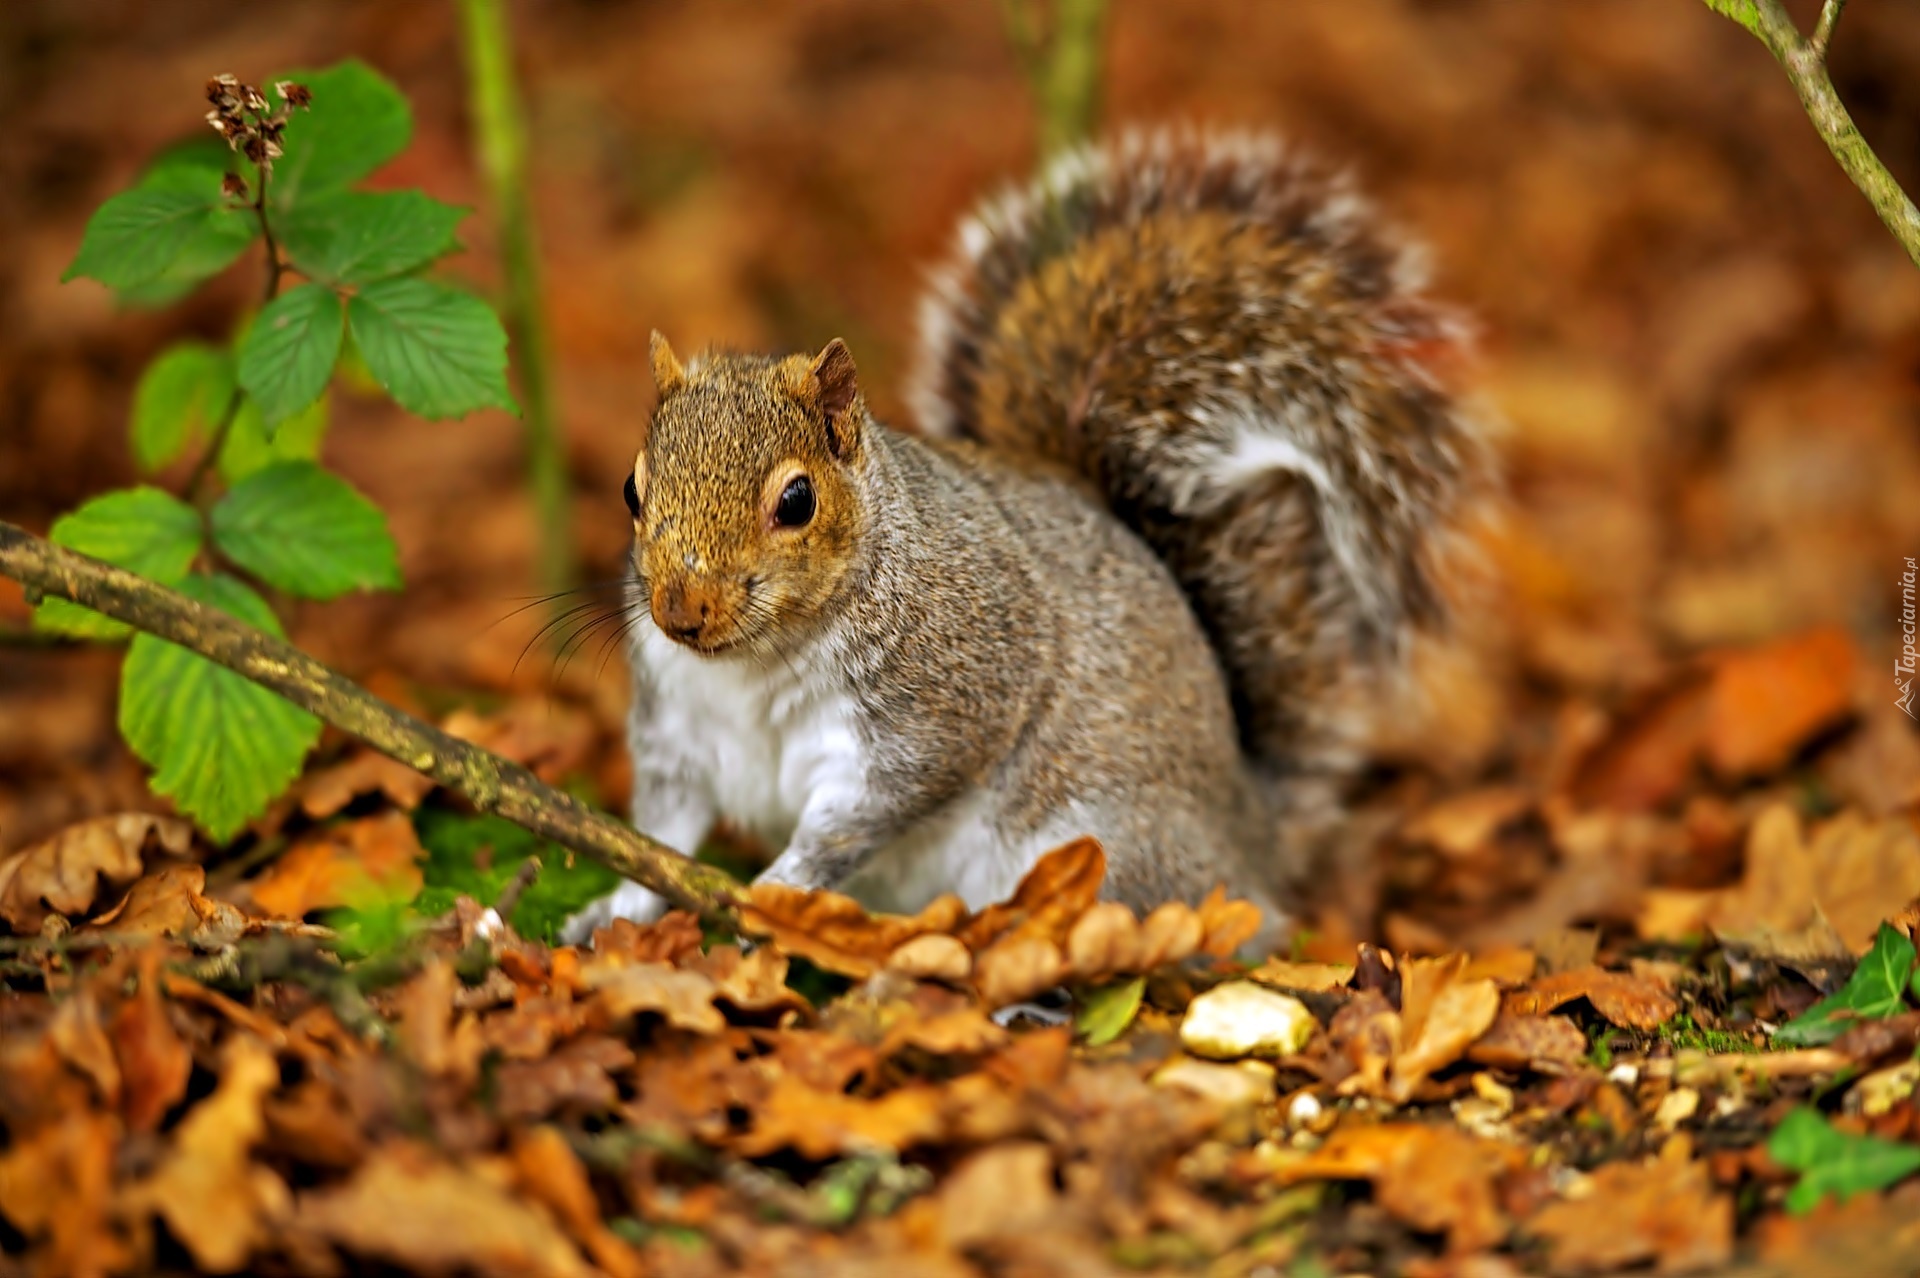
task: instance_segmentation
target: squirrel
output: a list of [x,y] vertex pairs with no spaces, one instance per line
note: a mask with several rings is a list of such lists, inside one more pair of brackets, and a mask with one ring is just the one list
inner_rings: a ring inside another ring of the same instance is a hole
[[[909,397],[920,434],[900,434],[871,417],[849,348],[836,338],[811,358],[714,353],[683,364],[658,331],[650,341],[658,403],[624,492],[633,520],[633,820],[647,835],[689,850],[722,818],[781,849],[762,879],[848,893],[870,908],[910,913],[946,891],[975,908],[1005,897],[1042,853],[1078,835],[1097,836],[1108,858],[1104,894],[1140,910],[1224,887],[1263,908],[1266,944],[1278,941],[1361,752],[1367,704],[1404,662],[1409,637],[1446,619],[1437,566],[1489,484],[1485,432],[1444,383],[1465,325],[1426,295],[1422,258],[1387,232],[1344,178],[1264,137],[1159,132],[1065,155],[1029,189],[992,201],[966,223],[923,308],[921,354]],[[573,938],[614,917],[652,918],[665,903],[630,883],[575,916]]]

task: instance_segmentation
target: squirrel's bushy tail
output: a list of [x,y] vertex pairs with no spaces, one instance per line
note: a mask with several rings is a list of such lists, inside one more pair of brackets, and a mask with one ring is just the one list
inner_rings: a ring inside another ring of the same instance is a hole
[[1256,767],[1279,785],[1340,773],[1354,761],[1355,710],[1370,678],[1391,668],[1412,632],[1441,618],[1433,561],[1487,476],[1487,449],[1475,421],[1444,388],[1441,375],[1463,342],[1462,325],[1424,295],[1420,259],[1388,235],[1345,181],[1267,139],[1159,133],[1067,155],[1030,188],[992,202],[961,228],[958,249],[923,306],[923,348],[912,399],[923,431],[1057,462],[1095,482],[1112,509],[1160,554],[1189,596],[1227,671],[1244,744]]

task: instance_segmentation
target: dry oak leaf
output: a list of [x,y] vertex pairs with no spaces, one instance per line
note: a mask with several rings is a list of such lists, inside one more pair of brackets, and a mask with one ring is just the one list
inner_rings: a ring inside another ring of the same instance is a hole
[[759,947],[744,956],[736,945],[717,945],[705,954],[695,953],[685,959],[685,970],[697,972],[708,977],[716,987],[715,997],[746,1013],[764,1012],[773,1010],[807,1012],[812,1009],[806,999],[786,984],[789,962],[788,957],[772,947]]
[[954,984],[965,982],[972,974],[972,955],[958,939],[950,935],[929,933],[914,938],[897,947],[886,959],[886,970],[911,978]]
[[185,1095],[192,1068],[191,1052],[174,1028],[166,1002],[160,996],[159,949],[150,946],[143,952],[137,989],[115,1012],[110,1031],[122,1081],[122,1111],[131,1132],[150,1132],[156,1129],[169,1109]]
[[1508,1069],[1530,1068],[1543,1073],[1567,1073],[1583,1059],[1589,1048],[1586,1036],[1572,1020],[1560,1016],[1526,1015],[1502,1011],[1486,1032],[1467,1049],[1466,1058],[1473,1063]]
[[1453,857],[1469,856],[1480,849],[1505,827],[1517,821],[1531,810],[1534,801],[1528,791],[1512,786],[1495,786],[1467,792],[1447,799],[1419,814],[1403,827],[1401,837],[1409,843],[1425,844]]
[[370,897],[389,896],[408,898],[419,892],[424,879],[418,862],[424,854],[410,819],[404,813],[391,812],[329,826],[299,840],[248,886],[253,900],[265,913],[284,918],[300,918],[317,909],[361,903]]
[[1708,760],[1721,776],[1735,778],[1767,774],[1784,766],[1799,748],[1819,732],[1847,717],[1854,708],[1855,671],[1860,659],[1852,638],[1840,627],[1825,627],[1720,658],[1711,685],[1706,744]]
[[1526,988],[1508,993],[1503,1009],[1516,1016],[1543,1015],[1574,999],[1585,997],[1598,1013],[1615,1025],[1649,1031],[1670,1019],[1680,1009],[1677,1001],[1664,984],[1651,977],[1611,972],[1595,965],[1539,978]]
[[142,874],[144,852],[150,843],[171,856],[186,856],[192,848],[192,826],[185,821],[143,813],[125,813],[82,821],[0,860],[0,916],[15,932],[36,932],[49,914],[77,917],[90,912],[99,900],[132,882]]
[[1470,1045],[1492,1025],[1501,1007],[1501,995],[1492,979],[1462,979],[1467,959],[1465,954],[1436,959],[1410,959],[1402,965],[1401,1049],[1390,1064],[1388,1095],[1397,1103],[1405,1104],[1429,1075],[1460,1059]]
[[959,1165],[941,1188],[938,1199],[940,1233],[947,1247],[959,1250],[1001,1237],[1017,1236],[1038,1230],[1056,1209],[1057,1192],[1053,1180],[1053,1158],[1047,1146],[1029,1141],[997,1145],[972,1155]]
[[137,880],[118,904],[89,923],[89,929],[129,935],[178,940],[211,951],[229,945],[249,930],[249,918],[234,905],[204,896],[206,869],[196,864],[177,864],[164,867]]
[[805,1158],[820,1160],[841,1155],[883,1150],[897,1152],[910,1146],[937,1140],[945,1129],[941,1092],[934,1088],[916,1085],[898,1089],[876,1099],[820,1092],[789,1076],[781,1075],[753,1113],[753,1126],[738,1142],[739,1151],[753,1158],[789,1147]]
[[163,1216],[170,1230],[204,1270],[221,1273],[238,1271],[269,1233],[270,1222],[285,1215],[290,1203],[286,1186],[271,1170],[251,1163],[250,1152],[265,1131],[262,1100],[279,1082],[280,1070],[270,1050],[251,1036],[237,1035],[228,1040],[220,1083],[213,1094],[192,1108],[175,1129],[171,1150],[156,1172],[130,1192],[132,1203]]
[[869,913],[853,898],[826,890],[808,891],[765,882],[752,884],[741,912],[741,932],[767,938],[782,951],[805,958],[826,970],[859,979],[872,975],[906,942],[929,933],[950,933],[966,916],[965,906],[957,895],[943,895],[914,917]]
[[710,978],[698,972],[679,969],[663,963],[593,962],[583,965],[582,976],[593,993],[591,1009],[608,1024],[643,1011],[658,1012],[674,1027],[704,1034],[717,1034],[726,1028],[725,1018],[713,1004],[720,991]]
[[444,731],[522,765],[548,784],[557,784],[569,774],[584,770],[596,751],[600,732],[589,711],[545,697],[522,697],[494,712],[483,714],[464,708],[453,712],[440,724]]
[[406,812],[415,809],[438,784],[430,777],[386,755],[370,749],[359,749],[343,760],[309,772],[297,781],[290,792],[306,816],[317,820],[332,817],[363,795],[381,793],[396,807]]
[[1499,1244],[1509,1229],[1497,1205],[1494,1184],[1497,1175],[1519,1164],[1522,1153],[1474,1138],[1454,1128],[1408,1123],[1338,1128],[1321,1147],[1298,1160],[1284,1163],[1275,1170],[1283,1184],[1316,1179],[1364,1179],[1372,1182],[1378,1202],[1388,1212],[1420,1231],[1446,1232],[1448,1253],[1461,1256]]
[[1661,1274],[1680,1274],[1723,1267],[1732,1257],[1734,1206],[1731,1197],[1714,1191],[1707,1163],[1692,1161],[1690,1144],[1684,1134],[1671,1137],[1656,1158],[1641,1164],[1619,1163],[1604,1166],[1591,1176],[1587,1195],[1550,1204],[1527,1220],[1524,1229],[1551,1242],[1551,1268],[1559,1275],[1606,1272],[1651,1260]]
[[594,1272],[546,1211],[511,1194],[498,1177],[483,1174],[483,1166],[451,1166],[417,1146],[396,1142],[375,1150],[345,1185],[301,1195],[294,1216],[299,1227],[353,1253],[428,1273],[470,1272],[512,1278],[533,1274],[584,1278]]
[[1695,776],[1708,731],[1711,684],[1696,677],[1666,693],[1635,716],[1580,764],[1571,792],[1579,807],[1637,811],[1651,811],[1680,793]]
[[1287,961],[1276,957],[1269,959],[1247,974],[1247,978],[1261,984],[1286,991],[1326,992],[1341,989],[1352,979],[1354,968],[1347,964]]
[[976,956],[974,984],[984,1005],[991,1009],[1007,1006],[1060,984],[1072,970],[1059,946],[1047,937],[1034,935],[1012,935]]
[[1106,872],[1106,856],[1098,840],[1084,836],[1046,852],[1022,878],[1010,900],[985,907],[956,930],[959,939],[977,954],[1008,935],[1039,936],[1062,945],[1076,921],[1094,905]]
[[110,1224],[116,1152],[121,1132],[114,1117],[81,1109],[0,1151],[0,1213],[28,1240],[45,1240],[36,1255],[39,1272],[95,1278],[127,1270],[135,1262],[130,1247]]
[[513,1142],[512,1157],[520,1192],[549,1209],[600,1269],[616,1278],[640,1278],[645,1270],[633,1248],[603,1224],[598,1203],[585,1168],[558,1129],[542,1126],[522,1134]]
[[877,1049],[883,1059],[905,1049],[914,1048],[936,1056],[977,1055],[1004,1047],[1012,1040],[1010,1032],[990,1019],[979,1007],[964,1006],[927,1017],[906,1017],[895,1023]]
[[611,1112],[618,1104],[620,1094],[611,1074],[631,1068],[637,1057],[628,1046],[608,1036],[591,1036],[571,1042],[538,1059],[502,1062],[493,1073],[494,1111],[505,1120],[539,1119],[560,1111]]

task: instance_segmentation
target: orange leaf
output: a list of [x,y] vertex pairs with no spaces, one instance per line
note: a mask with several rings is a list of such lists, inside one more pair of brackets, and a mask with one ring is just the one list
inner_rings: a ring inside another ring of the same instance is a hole
[[1417,1229],[1446,1232],[1449,1252],[1460,1256],[1499,1244],[1508,1229],[1496,1203],[1493,1179],[1514,1157],[1453,1128],[1404,1123],[1362,1127],[1340,1127],[1320,1148],[1299,1161],[1283,1165],[1277,1173],[1284,1182],[1318,1179],[1365,1179],[1372,1182],[1382,1208]]
[[1586,998],[1603,1017],[1617,1025],[1645,1030],[1653,1029],[1671,1018],[1679,1009],[1678,1002],[1665,986],[1652,978],[1607,971],[1595,965],[1539,978],[1528,987],[1508,994],[1505,1006],[1507,1011],[1518,1015],[1543,1014],[1577,998]]
[[1853,688],[1858,654],[1852,638],[1839,627],[1826,627],[1721,658],[1712,681],[1706,754],[1717,773],[1732,778],[1777,772],[1813,735],[1845,718],[1854,708]]
[[354,904],[382,894],[410,897],[418,892],[424,880],[418,862],[423,854],[411,821],[403,813],[393,812],[330,826],[300,840],[249,885],[254,902],[266,913],[282,918],[300,918],[321,908]]
[[1076,920],[1094,905],[1106,872],[1105,852],[1095,838],[1081,837],[1048,852],[1025,874],[1009,901],[987,906],[963,925],[956,934],[976,955],[1010,932],[1041,937],[1062,945]]
[[1555,1271],[1612,1271],[1651,1259],[1662,1273],[1685,1273],[1722,1268],[1731,1258],[1734,1221],[1733,1199],[1714,1192],[1706,1163],[1691,1161],[1689,1144],[1683,1135],[1671,1138],[1656,1159],[1642,1164],[1615,1164],[1602,1167],[1591,1176],[1589,1193],[1580,1199],[1549,1204],[1526,1222],[1525,1229],[1550,1241]]
[[99,900],[140,877],[149,844],[173,856],[184,856],[191,850],[192,827],[184,821],[142,813],[126,813],[78,822],[47,839],[13,853],[0,862],[0,916],[17,932],[35,932],[49,913],[75,917],[89,913]]

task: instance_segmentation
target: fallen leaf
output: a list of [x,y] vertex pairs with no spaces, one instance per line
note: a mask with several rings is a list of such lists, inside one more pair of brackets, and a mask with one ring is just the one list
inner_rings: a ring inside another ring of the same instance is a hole
[[1586,1056],[1589,1044],[1581,1029],[1566,1017],[1518,1014],[1502,1011],[1487,1030],[1466,1049],[1466,1059],[1479,1064],[1511,1069],[1530,1068],[1541,1072],[1566,1073]]
[[131,1132],[150,1132],[156,1129],[169,1109],[184,1097],[192,1068],[191,1052],[175,1030],[160,990],[160,950],[150,947],[143,952],[137,986],[133,994],[122,1002],[112,1022],[111,1034],[123,1084],[121,1109]]
[[1503,828],[1517,821],[1531,810],[1533,798],[1524,790],[1510,785],[1480,789],[1453,796],[1430,808],[1406,824],[1401,833],[1408,843],[1429,845],[1450,856],[1463,857],[1480,850]]
[[1407,1123],[1339,1127],[1319,1149],[1275,1169],[1283,1184],[1316,1179],[1364,1179],[1372,1182],[1380,1206],[1416,1229],[1446,1233],[1449,1254],[1466,1255],[1499,1244],[1509,1228],[1497,1205],[1493,1180],[1513,1160],[1510,1155],[1453,1128]]
[[1106,873],[1106,856],[1097,839],[1082,837],[1047,852],[1029,869],[1007,901],[987,906],[956,930],[957,937],[976,955],[1008,935],[1043,937],[1057,945],[1064,944],[1074,923],[1093,906]]
[[1074,1025],[1076,1032],[1089,1047],[1099,1047],[1118,1039],[1134,1019],[1139,1010],[1145,987],[1145,978],[1137,977],[1111,983],[1085,991],[1077,1000]]
[[546,1212],[510,1194],[497,1179],[482,1175],[476,1167],[449,1165],[416,1146],[396,1142],[375,1150],[346,1184],[301,1195],[295,1215],[301,1228],[359,1255],[422,1271],[447,1272],[465,1268],[483,1275],[517,1278],[530,1274],[585,1278],[593,1272]]
[[1017,1002],[1060,984],[1072,970],[1057,944],[1044,936],[1014,933],[976,956],[974,984],[985,1006],[995,1009]]
[[16,932],[35,933],[49,914],[78,917],[89,913],[98,902],[141,876],[146,851],[151,847],[172,856],[186,856],[192,849],[192,826],[185,821],[143,813],[124,813],[82,821],[0,860],[0,915]]
[[1284,990],[1312,992],[1324,992],[1343,988],[1353,979],[1354,968],[1349,965],[1328,963],[1292,962],[1276,958],[1270,958],[1247,974],[1248,978],[1261,984]]
[[1822,824],[1808,838],[1793,807],[1781,802],[1765,809],[1755,820],[1747,841],[1745,873],[1739,885],[1712,896],[1705,909],[1705,922],[1721,939],[1743,943],[1773,957],[1806,958],[1865,952],[1882,921],[1895,915],[1920,893],[1920,836],[1902,816],[1871,823],[1849,812]]
[[1776,772],[1815,734],[1845,718],[1853,710],[1855,674],[1859,659],[1853,640],[1842,628],[1826,627],[1721,658],[1713,674],[1706,745],[1708,760],[1719,774],[1730,779]]
[[208,951],[229,946],[248,930],[248,918],[233,905],[204,896],[206,869],[196,864],[168,865],[137,880],[120,902],[88,924],[88,929],[127,935],[178,940]]
[[1641,1262],[1652,1261],[1659,1273],[1680,1274],[1724,1266],[1732,1255],[1734,1216],[1732,1197],[1714,1191],[1706,1163],[1692,1161],[1690,1144],[1684,1135],[1671,1137],[1656,1158],[1640,1164],[1622,1163],[1603,1166],[1590,1177],[1590,1192],[1580,1198],[1550,1204],[1525,1222],[1525,1231],[1549,1240],[1552,1266],[1556,1273],[1608,1272]]
[[1430,1074],[1460,1059],[1468,1047],[1491,1026],[1502,1005],[1498,988],[1491,979],[1462,980],[1466,959],[1463,954],[1446,958],[1409,960],[1402,968],[1402,1046],[1390,1067],[1388,1096],[1404,1105]]
[[1693,778],[1706,744],[1712,700],[1712,685],[1696,678],[1665,694],[1631,720],[1582,762],[1570,788],[1579,806],[1632,811],[1654,810],[1680,793]]
[[1057,1209],[1052,1154],[1044,1144],[1017,1142],[996,1146],[972,1155],[958,1167],[941,1188],[938,1200],[940,1234],[947,1247],[962,1251],[988,1240],[1032,1233]]
[[361,747],[337,763],[310,771],[297,781],[290,792],[306,815],[316,820],[332,817],[363,795],[380,794],[402,811],[413,811],[438,784],[430,777],[377,751]]
[[95,1278],[126,1270],[133,1262],[133,1252],[112,1222],[114,1165],[119,1136],[118,1124],[109,1115],[82,1111],[68,1115],[0,1152],[0,1211],[27,1240],[44,1240],[37,1253],[43,1272]]
[[483,713],[465,708],[454,711],[441,724],[444,731],[524,766],[548,784],[559,784],[570,774],[584,770],[595,750],[600,731],[588,711],[549,697],[522,697],[495,711]]
[[636,1056],[630,1047],[610,1037],[595,1035],[562,1045],[534,1059],[503,1062],[493,1070],[494,1109],[505,1120],[541,1119],[559,1113],[610,1113],[619,1102],[619,1091],[612,1074],[632,1067]]
[[1666,986],[1651,977],[1607,971],[1595,965],[1538,978],[1525,988],[1510,992],[1505,998],[1504,1009],[1517,1015],[1542,1015],[1574,999],[1586,998],[1603,1017],[1617,1025],[1649,1031],[1674,1017],[1680,1006]]
[[641,1278],[644,1268],[636,1252],[602,1222],[599,1205],[584,1167],[557,1129],[543,1125],[521,1135],[514,1142],[512,1153],[518,1186],[532,1199],[548,1207],[599,1268],[615,1278]]
[[976,1007],[967,1006],[927,1017],[908,1016],[896,1023],[878,1046],[878,1055],[885,1059],[906,1048],[914,1048],[936,1056],[972,1056],[1003,1048],[1011,1039],[1011,1034]]
[[972,975],[972,955],[958,939],[948,935],[930,933],[913,938],[896,948],[887,956],[886,969],[903,975],[924,980],[935,980],[953,984],[965,982]]
[[265,913],[282,918],[300,918],[321,908],[359,904],[369,899],[391,896],[409,899],[418,893],[424,881],[419,863],[424,854],[411,820],[403,813],[390,812],[328,826],[296,842],[248,886],[253,900]]
[[780,1077],[755,1111],[753,1125],[737,1144],[741,1152],[753,1158],[789,1147],[805,1158],[816,1159],[881,1150],[897,1152],[916,1144],[937,1140],[944,1129],[939,1091],[930,1087],[908,1086],[873,1099],[817,1091],[789,1076]]
[[1843,987],[1782,1026],[1774,1034],[1775,1042],[1793,1046],[1817,1046],[1837,1039],[1864,1018],[1870,1020],[1890,1017],[1905,1010],[1905,996],[1917,955],[1913,941],[1889,925],[1882,924],[1873,948],[1863,957]]
[[753,884],[741,912],[741,927],[744,934],[765,937],[786,953],[803,957],[827,970],[862,980],[885,965],[888,958],[909,940],[930,933],[949,933],[967,914],[958,896],[944,895],[913,917],[869,913],[849,896],[827,891],[804,891],[783,885],[762,882]]
[[250,1162],[250,1151],[264,1133],[262,1098],[279,1083],[279,1068],[269,1050],[248,1035],[235,1035],[227,1041],[220,1084],[213,1094],[193,1107],[175,1128],[171,1149],[155,1173],[135,1189],[133,1200],[164,1218],[170,1230],[203,1269],[222,1273],[238,1271],[268,1235],[272,1221],[285,1215],[289,1200],[285,1184],[271,1171]]
[[674,1027],[715,1035],[726,1027],[725,1017],[712,1005],[720,990],[710,978],[698,972],[679,969],[663,963],[592,963],[582,968],[582,975],[593,994],[592,1007],[610,1022],[645,1011],[659,1013]]

